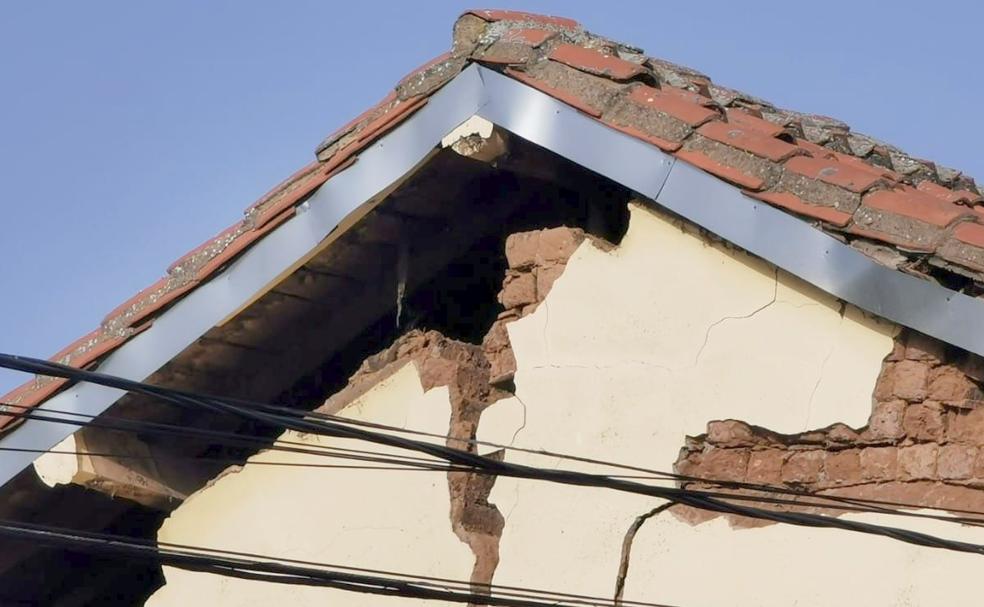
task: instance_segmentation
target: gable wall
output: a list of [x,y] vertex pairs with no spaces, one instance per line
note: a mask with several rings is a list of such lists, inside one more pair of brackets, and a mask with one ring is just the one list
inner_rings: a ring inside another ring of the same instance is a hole
[[[548,291],[497,326],[507,334],[516,391],[484,409],[476,432],[481,440],[597,458],[650,468],[748,478],[754,457],[777,451],[779,481],[799,482],[791,476],[802,468],[801,453],[815,449],[817,488],[859,492],[891,482],[908,485],[900,452],[918,443],[934,443],[939,454],[948,444],[946,434],[922,440],[902,429],[893,437],[895,476],[852,482],[831,456],[885,445],[886,428],[896,419],[901,428],[910,407],[924,407],[934,369],[959,367],[927,363],[926,386],[918,402],[890,391],[912,379],[898,326],[872,318],[743,253],[711,242],[642,206],[633,206],[628,234],[616,249],[583,240]],[[622,567],[625,599],[681,604],[827,605],[837,603],[888,605],[958,603],[977,558],[838,531],[757,525],[702,516],[676,508],[644,521],[627,551],[623,544],[629,525],[661,503],[653,499],[500,477],[487,497],[503,519],[495,560],[495,583],[612,597]],[[447,480],[429,473],[365,472],[345,476],[300,469],[290,483],[260,467],[248,467],[221,479],[179,508],[162,532],[161,539],[356,565],[468,580],[490,556],[468,550],[449,502]],[[454,418],[453,388],[430,387],[418,365],[403,365],[341,411],[445,434]],[[167,571],[168,585],[148,604],[171,605],[181,593],[222,592],[226,604],[254,604],[255,584]],[[507,461],[598,472],[598,467],[508,451]],[[966,426],[974,418],[972,393],[939,406]],[[935,523],[917,528],[970,541],[984,541],[983,532]],[[966,508],[980,492],[964,482],[946,505]],[[834,449],[828,432],[818,439],[812,431],[836,424],[853,431]],[[263,589],[302,604],[310,589]],[[396,601],[343,597],[345,604],[392,604]],[[934,474],[921,489],[954,485]],[[398,486],[381,485],[376,474],[397,474]],[[852,514],[856,518],[899,525],[903,520]],[[491,359],[502,358],[502,337],[496,343]],[[507,283],[526,283],[517,269]],[[709,422],[730,419],[743,423],[709,426]]]

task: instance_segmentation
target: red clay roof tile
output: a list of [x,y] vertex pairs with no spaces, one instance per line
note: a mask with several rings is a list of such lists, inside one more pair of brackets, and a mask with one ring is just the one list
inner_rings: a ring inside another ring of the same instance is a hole
[[517,29],[509,29],[500,36],[499,41],[509,43],[519,43],[535,48],[541,45],[548,40],[557,36],[556,32],[542,29],[521,28]]
[[807,177],[821,180],[847,189],[853,192],[862,193],[881,183],[885,183],[879,176],[870,171],[862,171],[852,166],[829,159],[821,159],[801,155],[790,158],[785,164],[786,169]]
[[750,175],[735,168],[718,162],[701,152],[692,150],[679,150],[675,155],[679,158],[725,180],[752,190],[759,190],[765,187],[765,181],[760,178]]
[[719,116],[718,112],[707,106],[712,101],[695,93],[681,89],[665,86],[659,89],[645,85],[639,83],[629,92],[628,99],[644,107],[649,107],[665,113],[686,123],[692,127],[696,127],[714,118]]
[[548,56],[551,60],[559,62],[582,71],[601,76],[605,76],[618,81],[624,81],[646,73],[646,69],[640,65],[615,57],[607,55],[597,50],[568,44],[561,44],[554,48]]
[[783,126],[753,115],[745,110],[737,108],[726,108],[725,111],[728,125],[742,129],[753,131],[760,133],[765,136],[774,138],[782,134],[785,130]]
[[600,108],[596,107],[572,92],[551,86],[539,79],[535,78],[524,72],[511,68],[507,68],[506,73],[512,77],[568,104],[578,109],[587,114],[597,118],[601,116],[604,111]]
[[889,190],[876,190],[866,195],[862,201],[864,206],[905,216],[941,228],[946,227],[960,217],[969,213],[967,208],[932,197],[907,186],[901,188]]
[[[654,58],[644,58],[642,65],[596,50],[616,45],[583,31],[575,20],[508,10],[474,10],[464,13],[484,20],[493,44],[456,45],[455,55],[445,54],[410,73],[384,99],[328,137],[317,149],[319,161],[303,168],[249,208],[245,220],[173,263],[170,274],[111,312],[100,329],[57,354],[85,365],[121,344],[162,309],[209,278],[225,264],[293,214],[294,206],[328,179],[357,161],[358,154],[376,138],[387,133],[427,102],[428,96],[457,74],[469,59],[525,68],[506,67],[505,73],[578,109],[620,131],[651,144],[732,183],[756,191],[773,184],[777,190],[753,195],[761,201],[844,228],[851,233],[913,250],[933,251],[947,233],[943,230],[965,215],[984,223],[984,208],[967,208],[983,201],[969,177],[910,157],[867,136],[850,132],[848,126],[832,119],[781,110],[751,96],[715,85],[706,75]],[[984,273],[984,227],[974,222],[958,223],[938,253],[947,259]],[[58,390],[65,383],[42,379],[13,391],[16,398],[35,405]],[[559,35],[558,30],[566,30],[565,43],[552,50],[550,62],[537,62],[537,53],[507,53],[501,48],[483,58],[499,44],[532,49]],[[627,88],[619,83],[647,74],[649,68],[655,71],[661,84],[659,89],[637,83]],[[780,138],[787,127],[802,130],[806,138],[790,143]],[[892,183],[892,189],[870,191],[881,179]],[[621,103],[636,104],[633,115]],[[853,224],[846,211],[856,208]],[[867,191],[857,208],[859,193]]]
[[794,213],[815,218],[839,227],[845,227],[852,218],[852,214],[840,211],[832,207],[812,204],[789,192],[761,192],[757,193],[748,193],[749,196],[788,210]]
[[957,225],[953,231],[953,237],[961,242],[984,249],[984,225],[973,222],[965,222]]
[[924,180],[917,185],[917,190],[951,203],[973,205],[981,202],[983,198],[979,195],[965,190],[953,190],[942,186],[927,180]]
[[803,151],[793,145],[764,133],[756,129],[716,121],[707,123],[698,128],[697,132],[707,138],[748,152],[775,162],[782,161]]
[[682,146],[682,142],[676,142],[653,135],[633,126],[619,124],[611,121],[606,121],[606,124],[615,129],[636,138],[647,142],[667,152],[674,152]]
[[575,29],[580,27],[578,22],[568,18],[534,14],[520,11],[487,9],[472,9],[465,12],[465,14],[471,14],[479,17],[487,21],[511,21],[532,23],[541,25],[552,26],[569,29]]

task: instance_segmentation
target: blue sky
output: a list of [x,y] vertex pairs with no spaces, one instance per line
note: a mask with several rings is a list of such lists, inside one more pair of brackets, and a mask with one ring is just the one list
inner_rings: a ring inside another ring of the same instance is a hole
[[[36,0],[0,4],[0,214],[3,257],[0,267],[0,351],[46,357],[96,326],[107,311],[161,276],[168,263],[241,217],[242,209],[310,159],[319,140],[383,96],[401,76],[449,47],[451,23],[470,2],[363,2],[171,0],[164,2]],[[980,70],[983,9],[965,0],[926,2],[721,2],[712,0],[664,2],[531,1],[493,6],[572,16],[594,32],[644,48],[650,54],[697,68],[718,81],[792,109],[831,115],[909,152],[984,179],[984,158],[976,150],[984,135],[979,101],[984,91]],[[0,393],[27,377],[0,371]]]

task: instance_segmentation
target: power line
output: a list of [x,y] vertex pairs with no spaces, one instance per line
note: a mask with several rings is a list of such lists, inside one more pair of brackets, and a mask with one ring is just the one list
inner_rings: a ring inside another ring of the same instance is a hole
[[[640,478],[673,480],[688,483],[703,483],[727,489],[783,494],[801,498],[807,496],[834,503],[874,507],[879,512],[942,520],[967,524],[980,524],[984,521],[949,516],[941,517],[911,513],[899,513],[892,508],[929,509],[974,516],[984,516],[984,512],[954,508],[941,508],[929,505],[904,502],[828,495],[792,488],[689,476],[547,450],[537,450],[402,428],[314,411],[301,411],[292,408],[224,397],[201,395],[159,387],[96,373],[82,371],[56,363],[32,358],[0,355],[0,366],[42,374],[49,372],[54,375],[80,381],[88,381],[160,398],[173,404],[180,402],[182,407],[193,406],[197,403],[212,403],[210,410],[215,411],[214,406],[237,407],[252,411],[268,411],[302,420],[312,418],[356,426],[386,430],[393,433],[453,440],[473,446],[479,445],[643,473],[648,476],[628,475],[607,475],[614,478]],[[278,421],[266,423],[279,428],[289,427]],[[226,414],[242,416],[239,412],[225,410]],[[836,506],[817,506],[832,508]]]
[[[0,536],[66,549],[118,557],[151,559],[173,567],[222,575],[278,583],[329,587],[357,592],[510,607],[540,607],[550,605],[579,605],[603,607],[613,605],[613,600],[585,595],[510,586],[475,584],[459,580],[272,557],[252,553],[221,550],[170,543],[159,543],[113,535],[70,530],[44,525],[0,521]],[[648,602],[626,601],[621,604],[637,607],[672,607]]]
[[178,406],[229,414],[275,427],[333,437],[358,439],[385,446],[404,449],[444,460],[451,464],[474,468],[498,476],[538,480],[576,486],[595,487],[658,498],[704,510],[808,527],[835,528],[891,538],[911,544],[984,555],[984,546],[936,537],[928,534],[894,527],[840,519],[820,514],[772,511],[740,504],[732,501],[755,501],[776,503],[775,499],[729,494],[717,494],[681,488],[646,485],[609,476],[558,469],[544,469],[492,459],[475,453],[350,426],[338,421],[294,417],[266,412],[266,405],[256,402],[252,408],[228,402],[218,398],[191,394],[39,360],[0,354],[0,365],[19,370],[63,377],[75,381],[86,381],[131,392],[154,396]]

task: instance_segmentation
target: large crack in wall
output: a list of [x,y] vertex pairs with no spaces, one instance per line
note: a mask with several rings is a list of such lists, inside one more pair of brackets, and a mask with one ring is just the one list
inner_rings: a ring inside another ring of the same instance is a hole
[[[505,253],[508,267],[497,299],[503,308],[479,346],[452,339],[435,330],[413,330],[401,336],[388,348],[366,359],[345,388],[333,395],[319,410],[328,413],[338,412],[408,364],[414,364],[424,390],[445,386],[450,390],[451,410],[446,445],[477,453],[476,434],[482,412],[494,402],[512,395],[509,389],[515,368],[515,361],[506,329],[507,324],[534,312],[544,300],[576,248],[588,237],[582,229],[562,227],[514,233],[506,238]],[[488,499],[497,477],[483,474],[448,472],[451,527],[458,538],[470,547],[475,559],[470,580],[476,593],[487,592],[499,561],[499,543],[505,523],[504,515]],[[485,455],[495,458],[504,457],[501,450]],[[603,241],[595,239],[599,246],[611,247]]]
[[[688,438],[674,467],[678,473],[698,478],[795,488],[823,494],[894,501],[955,510],[981,510],[984,506],[984,408],[984,394],[979,383],[984,377],[984,362],[981,358],[958,350],[939,341],[908,330],[897,336],[893,352],[885,359],[873,393],[873,408],[867,425],[856,429],[842,423],[795,434],[782,434],[738,420],[709,421],[706,434]],[[680,507],[673,511],[694,523],[711,519],[717,515]],[[738,526],[769,524],[734,516],[731,521]],[[844,511],[829,509],[823,513],[837,515]],[[699,487],[707,483],[689,482],[683,484]]]

